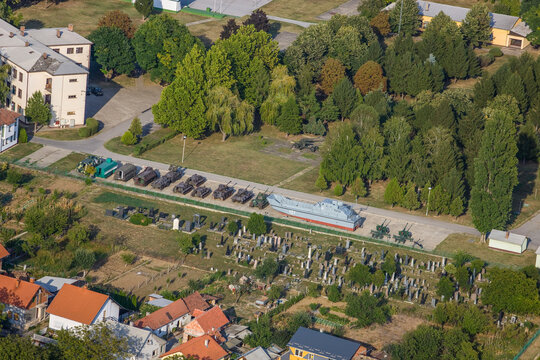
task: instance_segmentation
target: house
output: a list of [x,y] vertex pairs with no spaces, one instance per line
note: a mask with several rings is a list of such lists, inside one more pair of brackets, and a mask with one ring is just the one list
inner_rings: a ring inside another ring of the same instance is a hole
[[6,248],[1,244],[0,245],[0,270],[2,270],[2,263],[3,259],[7,258],[10,254]]
[[59,277],[49,276],[45,276],[35,281],[35,283],[41,286],[45,289],[50,293],[54,295],[62,288],[64,284],[68,284],[81,287],[79,286],[85,285],[83,280],[72,279]]
[[176,301],[151,313],[139,320],[135,324],[136,327],[150,329],[155,334],[159,336],[163,336],[173,331],[173,329],[183,326],[191,320],[191,316],[187,307],[182,298]]
[[300,327],[290,340],[288,344],[290,351],[289,358],[292,360],[316,359],[323,360],[327,359],[338,360],[350,360],[367,354],[367,348],[361,344],[353,341],[341,338],[328,334],[302,327]]
[[92,291],[86,287],[78,287],[71,284],[65,283],[49,306],[47,311],[50,315],[49,320],[49,328],[54,330],[69,329],[77,326],[88,325],[92,325],[98,322],[110,319],[118,321],[120,309],[119,305],[107,295]]
[[104,323],[111,331],[113,335],[120,339],[125,338],[127,341],[127,349],[128,357],[125,359],[134,360],[147,360],[156,359],[165,352],[166,345],[166,341],[160,338],[150,331],[114,321],[108,320]]
[[[533,31],[519,17],[495,13],[491,13],[492,22],[491,27],[492,32],[491,41],[493,45],[523,49],[530,44],[526,37]],[[427,1],[417,0],[420,14],[422,18],[422,28],[426,28],[430,21],[441,12],[450,17],[460,27],[470,9],[456,6],[443,4]],[[390,11],[401,2],[397,1],[390,4],[382,10]]]
[[173,303],[173,301],[171,300],[165,299],[162,295],[156,294],[149,294],[147,304],[161,308],[162,308],[169,305]]
[[0,108],[0,153],[16,145],[18,142],[19,125],[20,121],[23,117],[22,115],[13,111],[4,108]]
[[[179,0],[153,0],[153,7],[157,9],[161,9],[163,10],[175,12],[179,12],[182,8],[181,1]],[[130,1],[134,4],[137,0],[132,0]]]
[[506,231],[502,231],[494,229],[488,234],[488,239],[489,247],[495,249],[513,253],[520,254],[526,250],[527,246],[527,240],[526,236],[520,235]]
[[3,312],[7,314],[8,320],[12,326],[22,329],[26,329],[38,323],[44,319],[46,314],[45,310],[47,305],[47,301],[49,293],[39,285],[34,283],[33,279],[26,281],[3,275],[0,275],[0,303],[5,305]]
[[280,358],[280,354],[276,353],[273,352],[268,349],[265,349],[260,346],[259,346],[243,354],[239,359],[240,360],[273,360],[278,359]]
[[187,306],[188,310],[192,315],[195,310],[205,311],[211,307],[205,300],[201,295],[199,292],[195,291],[195,292],[183,298],[184,302]]
[[540,246],[539,246],[536,251],[535,253],[536,255],[536,267],[540,269]]
[[224,339],[220,332],[223,327],[230,322],[219,306],[215,306],[209,310],[197,315],[191,322],[184,327],[183,342],[187,342],[189,339],[206,335],[210,335],[220,342],[224,342]]
[[216,340],[210,335],[204,335],[199,337],[191,339],[172,349],[161,356],[162,359],[172,358],[175,356],[182,356],[186,358],[193,358],[203,360],[220,360],[228,357],[228,352],[222,348]]
[[248,326],[235,324],[229,326],[224,329],[223,334],[226,340],[222,345],[228,351],[241,352],[240,349],[243,344],[244,338],[253,333],[249,330]]
[[7,108],[22,115],[31,96],[38,91],[42,93],[45,102],[51,106],[52,117],[49,126],[68,126],[83,125],[85,120],[86,90],[91,42],[74,32],[71,25],[66,28],[28,30],[23,26],[16,28],[4,20],[0,20],[0,63],[9,65],[11,69],[7,82],[10,91],[6,103]]

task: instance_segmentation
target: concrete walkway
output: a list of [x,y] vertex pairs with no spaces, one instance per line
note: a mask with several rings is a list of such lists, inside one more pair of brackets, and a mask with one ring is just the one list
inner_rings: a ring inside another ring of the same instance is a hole
[[357,9],[362,0],[351,0],[347,2],[316,17],[321,20],[330,20],[333,16],[337,14],[349,16],[359,14]]
[[23,163],[27,163],[41,168],[45,168],[49,166],[59,160],[65,157],[72,152],[69,150],[51,146],[45,146],[30,154],[19,161]]
[[200,20],[192,22],[185,24],[186,28],[187,27],[195,25],[202,24],[214,21],[217,19],[213,18],[208,18],[206,19]]
[[292,24],[306,28],[311,26],[316,24],[314,23],[308,22],[280,17],[268,15],[268,19],[281,22]]

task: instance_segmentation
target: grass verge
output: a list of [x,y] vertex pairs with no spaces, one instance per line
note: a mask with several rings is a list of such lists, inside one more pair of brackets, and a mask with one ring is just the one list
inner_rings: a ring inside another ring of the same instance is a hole
[[59,172],[68,172],[76,168],[77,164],[88,156],[85,154],[72,152],[65,157],[48,166],[48,169]]
[[134,145],[126,145],[121,142],[121,138],[120,136],[111,139],[104,144],[104,147],[108,150],[113,152],[116,153],[124,155],[129,155],[133,152],[134,148]]
[[19,144],[1,153],[0,154],[0,161],[10,162],[14,162],[19,160],[36,151],[44,145],[33,143],[22,143],[24,144]]
[[55,140],[69,141],[76,140],[81,140],[81,138],[78,134],[78,128],[74,129],[64,129],[50,130],[38,132],[37,137]]

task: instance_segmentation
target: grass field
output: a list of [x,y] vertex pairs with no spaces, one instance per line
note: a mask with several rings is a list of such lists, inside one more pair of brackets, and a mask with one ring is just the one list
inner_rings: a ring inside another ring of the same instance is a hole
[[13,162],[19,160],[36,151],[44,145],[33,143],[25,143],[23,144],[19,144],[14,147],[7,150],[1,153],[0,154],[0,161]]
[[261,132],[241,137],[230,137],[226,142],[221,141],[221,134],[215,134],[203,140],[186,140],[185,161],[181,164],[183,143],[182,136],[178,136],[166,143],[144,153],[141,157],[150,160],[185,166],[189,168],[205,171],[271,185],[276,184],[306,168],[309,164],[296,161],[292,161],[278,155],[269,154],[261,151],[275,139],[280,136],[275,128],[264,127]]
[[48,169],[55,171],[68,172],[76,168],[77,164],[81,161],[85,159],[88,155],[85,154],[72,152],[65,157],[48,166]]
[[434,253],[444,256],[448,256],[450,257],[461,251],[482,259],[492,266],[498,266],[516,268],[520,268],[529,265],[534,265],[535,261],[535,255],[533,250],[527,250],[521,255],[498,251],[489,248],[487,243],[481,243],[479,238],[466,234],[452,234],[435,248]]
[[121,142],[121,137],[115,137],[108,141],[104,144],[104,147],[110,151],[124,155],[129,155],[133,152],[134,146],[135,145],[126,145]]
[[316,21],[317,16],[338,6],[347,1],[345,0],[297,0],[293,1],[289,0],[274,0],[261,8],[269,15],[278,16],[297,20],[310,21]]
[[82,138],[78,134],[78,128],[76,129],[60,129],[50,130],[38,132],[36,136],[38,137],[55,140],[61,140],[68,141],[75,140],[79,140]]

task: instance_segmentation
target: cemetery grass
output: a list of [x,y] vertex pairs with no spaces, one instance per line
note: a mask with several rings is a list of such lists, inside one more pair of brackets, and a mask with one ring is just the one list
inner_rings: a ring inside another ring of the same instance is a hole
[[317,16],[338,6],[346,2],[346,0],[299,0],[295,1],[285,0],[274,0],[261,8],[269,15],[278,16],[291,19],[307,21],[317,21]]
[[183,139],[180,135],[157,147],[144,153],[141,157],[145,159],[179,165],[194,169],[242,179],[268,185],[274,185],[308,167],[308,163],[294,161],[278,155],[265,153],[261,151],[276,138],[286,137],[275,129],[265,126],[260,132],[240,137],[229,137],[224,143],[221,139],[221,134],[214,134],[203,140],[194,140],[190,139],[186,140],[185,160],[182,164],[182,155]]
[[70,154],[47,167],[47,169],[57,172],[69,172],[75,169],[80,161],[84,160],[88,155],[86,154],[72,152]]
[[518,269],[529,265],[533,265],[535,261],[535,255],[533,250],[526,250],[523,254],[519,255],[495,250],[489,248],[487,243],[481,243],[480,238],[465,234],[451,234],[435,248],[434,253],[443,256],[451,257],[460,251],[464,252],[487,262],[488,266],[509,267],[514,269]]
[[14,162],[19,160],[36,151],[44,145],[33,143],[21,143],[1,153],[0,154],[0,161],[5,162]]
[[38,132],[36,136],[38,137],[55,140],[69,141],[76,140],[82,140],[78,133],[79,128],[74,129],[55,129],[43,131]]

